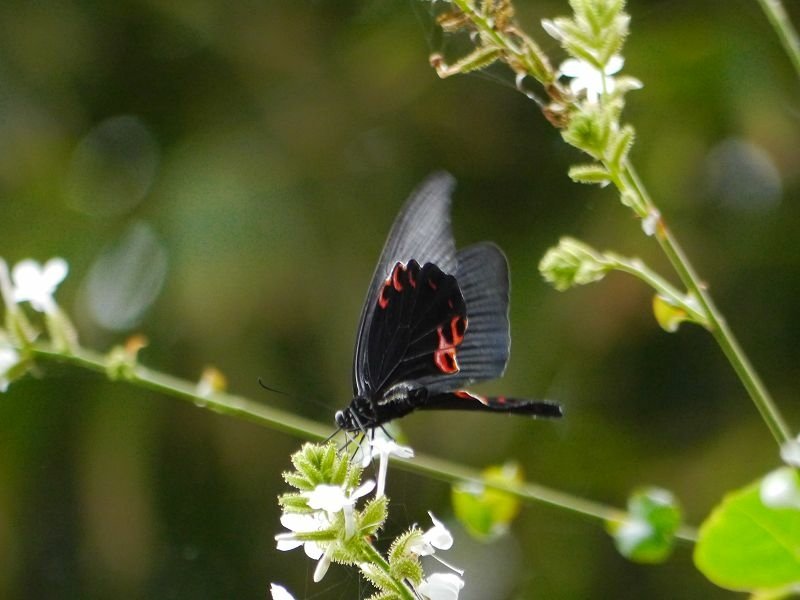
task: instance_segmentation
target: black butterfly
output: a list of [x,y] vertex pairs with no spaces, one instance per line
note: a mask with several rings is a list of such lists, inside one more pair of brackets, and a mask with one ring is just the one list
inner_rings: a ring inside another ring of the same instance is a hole
[[448,173],[437,173],[425,180],[410,197],[394,222],[370,285],[362,311],[355,350],[353,373],[354,398],[346,409],[336,412],[335,421],[340,429],[365,432],[416,410],[456,409],[511,413],[543,417],[557,417],[562,415],[560,406],[554,403],[502,397],[484,397],[461,389],[470,383],[500,377],[508,360],[510,341],[508,315],[509,281],[506,257],[496,245],[486,242],[475,244],[456,252],[450,225],[450,198],[455,182]]

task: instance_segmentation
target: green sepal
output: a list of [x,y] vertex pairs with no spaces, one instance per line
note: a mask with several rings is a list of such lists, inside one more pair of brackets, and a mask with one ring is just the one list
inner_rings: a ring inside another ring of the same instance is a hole
[[608,160],[614,169],[619,170],[621,164],[625,161],[634,141],[635,131],[631,125],[626,125],[612,137],[610,145]]
[[360,529],[361,535],[374,535],[383,525],[388,515],[388,499],[384,496],[369,500],[364,507],[359,513]]
[[388,554],[391,575],[399,579],[407,579],[415,583],[419,583],[422,579],[424,574],[418,555],[409,550],[410,544],[415,540],[420,538],[423,534],[420,529],[415,526],[409,530],[397,537],[390,547]]
[[573,165],[569,170],[568,175],[572,180],[578,183],[589,184],[597,184],[604,186],[611,182],[611,175],[609,171],[599,163],[593,163],[591,164]]

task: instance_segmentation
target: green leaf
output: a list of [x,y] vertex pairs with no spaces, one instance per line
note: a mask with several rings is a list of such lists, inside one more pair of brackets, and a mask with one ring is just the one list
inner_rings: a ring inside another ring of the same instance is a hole
[[694,552],[695,565],[709,579],[716,584],[727,589],[747,591],[759,591],[776,590],[800,583],[800,510],[793,508],[769,508],[763,504],[760,495],[761,480],[730,494],[712,511],[700,529],[700,536]]
[[620,554],[633,561],[643,563],[654,563],[663,562],[670,554],[674,545],[675,535],[681,521],[681,511],[673,494],[667,490],[654,487],[637,490],[628,500],[628,517],[622,522],[607,522],[607,528],[614,537],[615,544]]
[[[479,539],[487,541],[497,538],[506,532],[511,522],[519,512],[520,502],[518,498],[508,493],[482,486],[466,485],[455,485],[452,490],[452,499],[455,515],[470,534]],[[485,481],[507,484],[516,484],[522,481],[521,469],[515,463],[508,463],[502,466],[494,466],[483,470]]]

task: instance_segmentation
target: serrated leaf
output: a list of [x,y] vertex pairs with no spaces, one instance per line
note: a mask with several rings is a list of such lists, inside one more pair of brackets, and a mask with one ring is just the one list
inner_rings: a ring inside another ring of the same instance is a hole
[[694,554],[695,565],[711,581],[724,588],[741,591],[759,591],[778,590],[800,583],[800,510],[793,508],[769,508],[763,504],[760,495],[761,480],[746,487],[728,494],[701,526]]

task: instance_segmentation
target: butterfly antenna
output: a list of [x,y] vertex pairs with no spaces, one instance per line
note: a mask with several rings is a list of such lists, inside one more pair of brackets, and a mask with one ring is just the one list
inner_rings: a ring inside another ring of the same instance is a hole
[[269,386],[265,384],[261,378],[260,376],[257,381],[262,388],[268,391],[286,396],[291,396],[288,393]]

